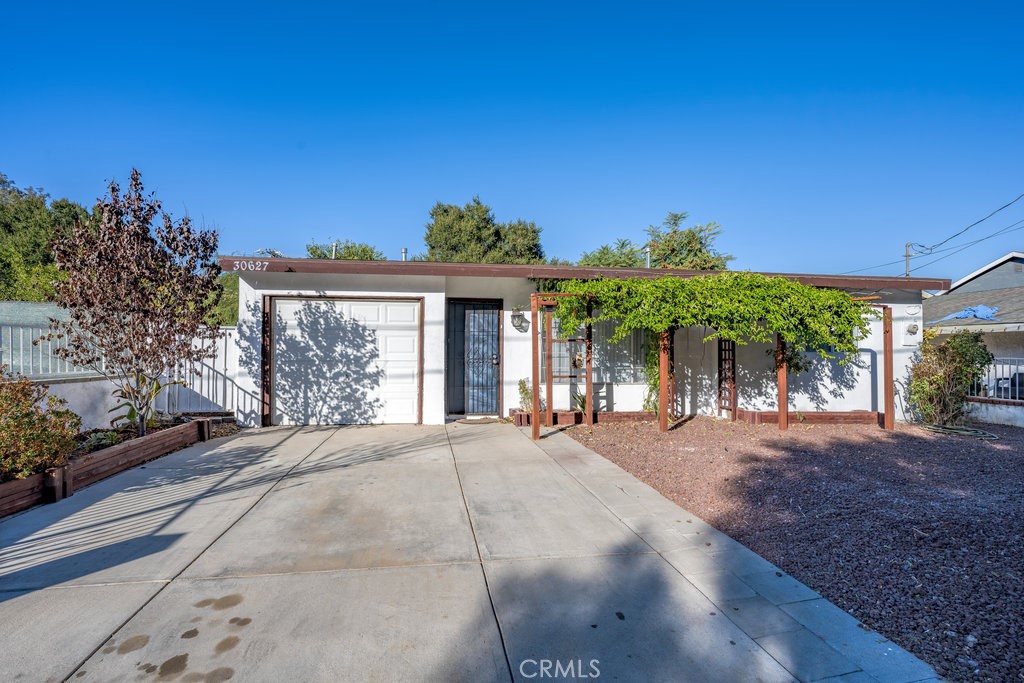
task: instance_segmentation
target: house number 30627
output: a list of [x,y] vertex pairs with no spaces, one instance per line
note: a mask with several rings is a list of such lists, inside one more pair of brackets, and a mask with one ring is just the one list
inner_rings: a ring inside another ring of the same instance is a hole
[[241,260],[243,261],[235,260],[233,263],[233,270],[247,271],[266,271],[269,265],[269,261]]

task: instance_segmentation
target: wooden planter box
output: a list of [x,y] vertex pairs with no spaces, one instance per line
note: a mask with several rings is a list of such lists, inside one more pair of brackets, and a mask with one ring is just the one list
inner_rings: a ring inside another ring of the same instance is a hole
[[[554,411],[553,415],[555,424],[560,426],[567,425],[578,424],[582,422],[582,413],[579,411]],[[512,413],[513,423],[517,426],[531,426],[531,412],[516,411]],[[548,426],[547,416],[546,411],[541,411],[540,416],[541,426]]]
[[0,485],[0,516],[11,514],[43,502],[43,496],[44,484],[46,475],[42,472],[23,479],[6,482]]
[[[882,424],[882,413],[874,411],[813,411],[803,412],[789,411],[789,424]],[[778,424],[779,418],[778,411],[750,411],[742,409],[737,409],[737,419],[752,425],[763,424]]]
[[0,484],[0,517],[43,503],[54,502],[72,494],[75,490],[145,462],[162,456],[188,445],[209,439],[211,433],[210,420],[198,420],[176,426],[100,450],[71,461],[66,465],[23,479]]

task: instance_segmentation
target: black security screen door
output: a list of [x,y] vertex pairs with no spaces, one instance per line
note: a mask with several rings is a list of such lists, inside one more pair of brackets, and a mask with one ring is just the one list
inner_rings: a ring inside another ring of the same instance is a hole
[[499,304],[488,302],[449,301],[447,321],[447,413],[452,414],[497,414],[500,373],[499,346]]

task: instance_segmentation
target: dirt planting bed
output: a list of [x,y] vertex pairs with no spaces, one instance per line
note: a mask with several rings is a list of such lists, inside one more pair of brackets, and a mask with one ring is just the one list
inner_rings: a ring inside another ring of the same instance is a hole
[[977,425],[999,436],[996,442],[935,434],[910,425],[899,425],[894,433],[865,425],[795,425],[784,434],[774,425],[749,425],[695,417],[666,434],[658,433],[656,423],[614,423],[573,427],[568,434],[660,491],[667,497],[753,549],[861,620],[932,665],[942,676],[955,681],[1024,681],[1024,429]]

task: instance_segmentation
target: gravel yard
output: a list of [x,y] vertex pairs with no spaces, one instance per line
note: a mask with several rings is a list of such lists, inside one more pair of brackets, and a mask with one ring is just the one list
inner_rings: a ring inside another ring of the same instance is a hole
[[942,676],[955,681],[1024,681],[1024,546],[1021,533],[1024,522],[1024,429],[980,425],[1000,438],[994,441],[934,434],[911,425],[899,425],[894,433],[863,425],[793,425],[786,434],[773,425],[752,426],[697,416],[662,435],[654,423],[614,423],[570,429],[568,434],[660,491],[670,499],[758,552],[867,624],[931,664]]

